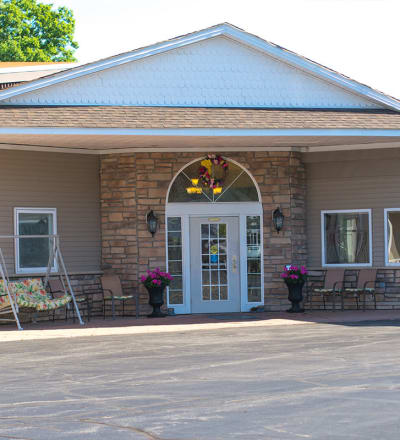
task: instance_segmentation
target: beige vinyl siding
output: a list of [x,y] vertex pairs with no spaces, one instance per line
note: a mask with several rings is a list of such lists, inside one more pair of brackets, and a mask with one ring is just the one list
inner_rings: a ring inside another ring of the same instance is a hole
[[[0,150],[0,235],[14,234],[14,208],[57,208],[57,226],[61,241],[61,248],[68,271],[73,272],[85,272],[98,271],[100,267],[100,254],[101,250],[100,237],[99,167],[99,158],[93,155],[46,153],[41,152]],[[15,274],[14,245],[12,240],[1,240],[0,245],[4,251],[9,272]]]
[[372,209],[372,251],[374,267],[384,267],[385,263],[384,222],[384,208],[393,208],[400,207],[400,152],[396,150],[386,150],[379,151],[375,150],[364,151],[317,153],[311,153],[304,155],[307,173],[307,224],[308,266],[313,267],[321,267],[321,210],[335,210]]

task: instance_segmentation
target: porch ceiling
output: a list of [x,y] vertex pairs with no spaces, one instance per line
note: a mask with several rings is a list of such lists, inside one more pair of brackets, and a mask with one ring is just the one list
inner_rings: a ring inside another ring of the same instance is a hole
[[264,136],[180,136],[130,135],[88,135],[42,134],[0,134],[0,149],[32,150],[43,151],[59,151],[75,153],[102,154],[136,151],[205,151],[218,149],[220,151],[235,151],[239,150],[252,151],[285,150],[295,149],[302,151],[317,151],[342,150],[400,147],[400,138],[396,136]]

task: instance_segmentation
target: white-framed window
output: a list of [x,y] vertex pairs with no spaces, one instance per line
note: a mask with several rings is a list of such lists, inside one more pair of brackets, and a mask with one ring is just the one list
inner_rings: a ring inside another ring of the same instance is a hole
[[385,208],[384,211],[384,220],[385,242],[385,265],[390,266],[400,266],[400,208]]
[[168,216],[167,221],[167,271],[172,275],[173,279],[167,290],[168,294],[168,305],[183,305],[184,303],[183,263],[182,240],[182,220],[180,216]]
[[322,266],[335,266],[339,267],[350,266],[372,266],[372,232],[371,209],[358,209],[356,210],[329,210],[321,211],[321,227],[322,249]]
[[[15,263],[16,273],[44,273],[47,269],[53,239],[48,238],[15,238]],[[57,235],[57,215],[56,208],[14,208],[14,235]],[[58,270],[55,260],[52,267],[53,272]]]

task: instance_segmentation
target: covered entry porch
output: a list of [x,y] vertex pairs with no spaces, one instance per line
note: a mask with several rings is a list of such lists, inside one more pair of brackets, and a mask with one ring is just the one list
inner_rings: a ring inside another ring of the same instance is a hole
[[[8,229],[13,220],[11,211],[14,206],[63,209],[63,215],[58,215],[60,236],[68,230],[71,247],[65,258],[77,275],[77,283],[98,283],[98,274],[108,272],[119,274],[125,287],[139,290],[143,306],[149,298],[139,279],[149,268],[167,267],[176,278],[168,293],[168,306],[178,313],[204,312],[243,311],[264,303],[266,310],[285,310],[288,306],[287,291],[279,276],[284,264],[310,264],[321,269],[315,234],[316,209],[338,209],[342,190],[336,193],[338,198],[322,208],[314,204],[321,177],[312,183],[320,162],[329,168],[326,158],[336,161],[343,156],[347,169],[351,164],[346,155],[391,154],[398,145],[396,128],[381,130],[372,128],[375,124],[375,112],[330,110],[204,109],[81,107],[32,107],[28,110],[35,116],[26,127],[1,127],[3,155],[12,159],[24,175],[29,170],[32,179],[25,181],[18,198],[9,197]],[[169,200],[173,187],[176,194],[186,195],[192,179],[198,177],[198,165],[209,154],[218,154],[230,165],[220,196],[207,199],[204,185],[202,194],[193,193],[190,200]],[[216,273],[208,266],[209,284],[203,283],[203,276],[202,225],[208,225],[208,250],[209,264],[217,264],[224,259],[223,254],[211,254],[211,247],[226,237],[228,241],[227,267],[219,267]],[[238,199],[229,200],[229,186],[238,175],[234,171],[241,173],[239,189],[253,187],[251,199],[243,199],[243,191]],[[43,188],[44,180],[56,189],[49,202],[44,193],[39,198],[29,197],[28,189]],[[174,241],[180,235],[181,245],[180,256],[168,261],[169,234]],[[152,210],[158,218],[159,227],[153,238],[147,229],[146,214]],[[272,223],[272,212],[279,207],[285,217],[284,228],[278,233]],[[22,122],[23,108],[2,107],[0,113],[0,119],[12,115]],[[201,303],[194,307],[192,294],[197,288],[197,297],[203,301],[203,286],[209,293],[209,304],[201,311]],[[212,230],[221,224],[234,233],[228,237],[212,236]],[[80,179],[80,185],[74,189],[74,202],[69,204],[70,195],[62,187]],[[394,113],[381,110],[379,117],[395,127]],[[90,246],[73,244],[73,236],[90,237]],[[253,221],[258,243],[248,243],[249,226]],[[236,286],[232,291],[234,306],[225,297],[225,286]],[[323,185],[329,184],[334,194],[336,184],[322,176]],[[281,128],[268,128],[278,117]],[[30,170],[32,161],[38,164],[38,172]],[[345,128],[350,119],[357,128]],[[20,178],[16,175],[7,177],[17,182]],[[218,277],[218,283],[214,285],[211,276]],[[253,261],[254,267],[249,266],[249,254]],[[311,185],[306,182],[308,173],[311,177]],[[218,258],[218,263],[210,263],[211,258]],[[306,200],[311,190],[314,198]],[[258,250],[248,248],[252,245],[259,246]],[[194,261],[195,253],[202,262]],[[291,128],[284,128],[286,120]],[[187,178],[181,175],[186,170]],[[363,124],[370,128],[359,128]]]

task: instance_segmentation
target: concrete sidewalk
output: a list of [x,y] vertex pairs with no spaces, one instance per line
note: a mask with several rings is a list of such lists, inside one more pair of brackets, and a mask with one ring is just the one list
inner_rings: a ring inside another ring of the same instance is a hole
[[368,321],[400,321],[400,310],[389,310],[385,311],[371,310],[369,311],[314,311],[296,315],[278,312],[225,314],[213,315],[190,315],[168,316],[164,318],[150,319],[146,317],[138,319],[125,317],[114,320],[108,319],[94,319],[82,326],[71,321],[42,322],[35,324],[24,324],[24,331],[18,331],[14,325],[0,325],[0,342],[62,338],[117,335],[145,334],[179,332],[247,327],[259,327],[315,324],[319,323],[336,324],[349,324]]

